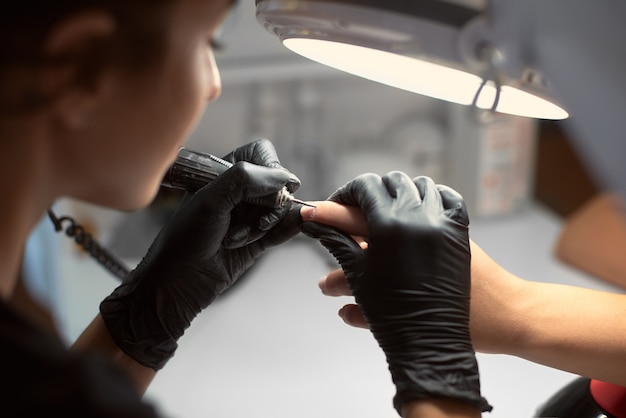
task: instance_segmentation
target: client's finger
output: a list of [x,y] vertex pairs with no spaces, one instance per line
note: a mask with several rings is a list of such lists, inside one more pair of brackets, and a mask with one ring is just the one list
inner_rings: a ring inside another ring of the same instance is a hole
[[346,278],[342,269],[338,269],[331,272],[327,275],[322,278],[319,282],[319,286],[323,294],[327,296],[351,296],[352,294],[350,289]]
[[330,201],[320,201],[311,203],[316,206],[315,208],[304,206],[301,210],[302,222],[315,222],[334,227],[352,235],[367,237],[367,226],[364,214],[358,207],[343,205]]
[[349,304],[344,306],[340,309],[338,313],[345,323],[351,326],[359,328],[370,329],[358,306],[354,304]]

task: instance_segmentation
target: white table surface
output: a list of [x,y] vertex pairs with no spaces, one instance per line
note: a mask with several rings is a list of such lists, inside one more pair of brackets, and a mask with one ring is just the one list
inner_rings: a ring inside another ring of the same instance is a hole
[[[347,327],[335,313],[349,298],[325,298],[317,287],[317,280],[331,269],[330,261],[315,243],[299,237],[287,245],[273,250],[235,287],[199,316],[181,340],[177,354],[159,374],[146,394],[147,399],[156,404],[164,416],[176,418],[216,417],[329,418],[342,417],[377,418],[398,417],[391,405],[393,389],[383,355],[368,331]],[[471,237],[499,263],[512,272],[530,280],[557,282],[613,291],[618,289],[560,264],[552,257],[552,249],[560,227],[560,219],[538,206],[533,206],[518,214],[497,219],[473,220],[471,228]],[[482,416],[497,418],[531,417],[537,407],[556,390],[575,377],[570,374],[509,356],[478,354],[483,394],[494,407],[494,412]],[[64,262],[65,291],[68,309],[65,325],[70,339],[96,315],[98,302],[117,284],[89,260]]]

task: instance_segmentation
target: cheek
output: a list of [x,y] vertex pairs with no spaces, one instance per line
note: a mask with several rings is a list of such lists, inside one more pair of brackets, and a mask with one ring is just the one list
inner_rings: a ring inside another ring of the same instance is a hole
[[[124,99],[126,105],[118,110],[116,124],[110,124],[121,127],[117,133],[111,132],[108,137],[118,138],[114,145],[110,143],[98,153],[103,157],[107,156],[108,167],[114,165],[117,169],[108,172],[105,178],[99,178],[99,197],[91,196],[88,200],[103,200],[97,203],[124,209],[135,209],[149,204],[158,190],[162,176],[195,126],[205,107],[208,100],[216,98],[220,91],[219,78],[212,56],[203,44],[197,50],[171,57],[169,63],[160,74],[150,80],[144,79],[148,84]],[[97,170],[99,174],[106,170]]]
[[215,100],[221,91],[221,85],[218,72],[211,52],[202,44],[186,59],[175,77],[176,82],[172,83],[173,89],[171,93],[172,100],[171,107],[172,117],[176,120],[171,120],[172,128],[176,127],[177,131],[173,135],[177,137],[181,145],[195,127],[208,102]]
[[[145,161],[152,167],[146,167],[143,173],[147,175],[140,186],[145,194],[145,198],[148,203],[158,189],[161,178],[167,168],[175,158],[178,148],[183,145],[185,141],[196,125],[206,106],[208,100],[216,98],[220,90],[219,78],[212,55],[202,44],[195,53],[183,60],[176,70],[172,72],[172,76],[166,85],[170,85],[169,92],[163,100],[167,105],[163,106],[164,111],[160,119],[161,123],[155,123],[155,135],[148,147],[153,149],[154,155],[149,164],[147,157]],[[155,139],[159,137],[161,146],[157,146]],[[137,179],[142,177],[137,175]]]

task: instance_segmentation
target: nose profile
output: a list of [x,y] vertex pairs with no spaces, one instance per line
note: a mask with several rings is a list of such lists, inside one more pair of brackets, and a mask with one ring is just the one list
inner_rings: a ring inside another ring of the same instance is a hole
[[207,102],[211,103],[218,99],[222,92],[222,88],[221,77],[213,53],[211,52],[209,57],[208,80]]
[[212,86],[210,87],[209,92],[207,99],[208,103],[211,103],[215,101],[220,97],[222,90],[222,88],[220,76],[218,71],[216,70],[214,73]]

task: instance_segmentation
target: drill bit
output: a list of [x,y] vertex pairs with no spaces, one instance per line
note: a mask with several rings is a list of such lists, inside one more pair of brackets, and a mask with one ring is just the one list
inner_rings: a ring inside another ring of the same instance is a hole
[[291,198],[292,202],[304,205],[310,207],[315,208],[318,207],[312,204],[306,202],[296,198]]

